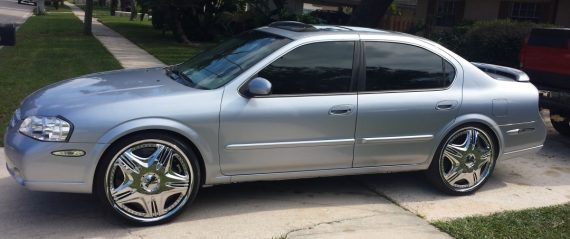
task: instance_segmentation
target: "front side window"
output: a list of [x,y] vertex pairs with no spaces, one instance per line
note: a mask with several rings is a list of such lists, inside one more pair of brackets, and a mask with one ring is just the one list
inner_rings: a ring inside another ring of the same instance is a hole
[[446,88],[451,84],[455,76],[455,70],[452,65],[441,57],[429,51],[422,48],[405,44],[382,42],[365,42],[365,48],[366,76],[365,91],[386,91],[409,90],[435,89]]
[[204,52],[177,66],[175,70],[181,73],[190,81],[188,85],[198,88],[205,89],[215,89],[225,84],[230,81],[262,59],[292,41],[290,39],[275,35],[259,31],[251,31],[239,35],[230,39],[211,49]]
[[319,43],[314,43],[302,46],[295,49],[278,59],[257,74],[266,79],[272,83],[272,95],[296,94],[342,93],[341,92],[349,92],[352,75],[354,42],[323,42]]

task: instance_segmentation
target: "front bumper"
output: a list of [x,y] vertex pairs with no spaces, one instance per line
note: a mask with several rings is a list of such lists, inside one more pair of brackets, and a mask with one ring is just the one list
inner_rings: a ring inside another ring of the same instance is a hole
[[[106,146],[105,144],[87,143],[51,142],[47,142],[39,141],[23,135],[19,133],[15,127],[9,127],[6,132],[4,139],[5,144],[6,166],[11,176],[20,184],[31,190],[44,191],[84,193],[91,193],[94,172],[99,158]],[[70,149],[77,150],[82,150],[86,152],[85,156],[77,157],[65,157],[52,155],[53,151]]]

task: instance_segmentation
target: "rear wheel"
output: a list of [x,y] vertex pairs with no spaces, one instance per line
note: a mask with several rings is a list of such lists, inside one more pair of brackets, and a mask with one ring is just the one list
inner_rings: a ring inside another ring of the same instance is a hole
[[115,214],[133,223],[148,225],[164,223],[174,218],[195,198],[200,184],[199,166],[195,154],[177,138],[168,135],[155,133],[146,133],[126,138],[113,145],[103,162],[97,174],[97,191],[103,203]]
[[466,195],[474,192],[480,188],[487,180],[491,174],[494,168],[496,160],[496,152],[494,140],[486,130],[477,126],[465,126],[457,129],[450,133],[443,141],[439,147],[426,174],[430,182],[438,189],[448,194],[455,195]]
[[550,110],[550,116],[551,122],[556,131],[565,136],[570,136],[570,116],[569,114],[565,114],[555,111]]

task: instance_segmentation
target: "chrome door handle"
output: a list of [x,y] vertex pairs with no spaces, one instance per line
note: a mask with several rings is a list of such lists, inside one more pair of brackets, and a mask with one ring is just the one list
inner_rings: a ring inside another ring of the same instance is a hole
[[354,106],[352,105],[338,105],[331,107],[331,109],[329,111],[329,115],[341,115],[339,116],[345,115],[349,115],[352,113]]
[[445,101],[441,101],[436,104],[436,110],[449,110],[453,109],[457,106],[458,102],[454,100],[443,100]]

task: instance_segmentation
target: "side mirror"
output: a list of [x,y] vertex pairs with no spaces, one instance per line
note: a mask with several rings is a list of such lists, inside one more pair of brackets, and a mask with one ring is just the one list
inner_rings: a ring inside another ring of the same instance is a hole
[[16,33],[15,30],[15,25],[13,24],[0,24],[0,46],[14,46],[15,44]]
[[258,96],[269,95],[271,92],[272,88],[272,84],[266,79],[261,77],[257,77],[253,79],[248,83],[248,88],[247,92],[248,92],[250,96]]

